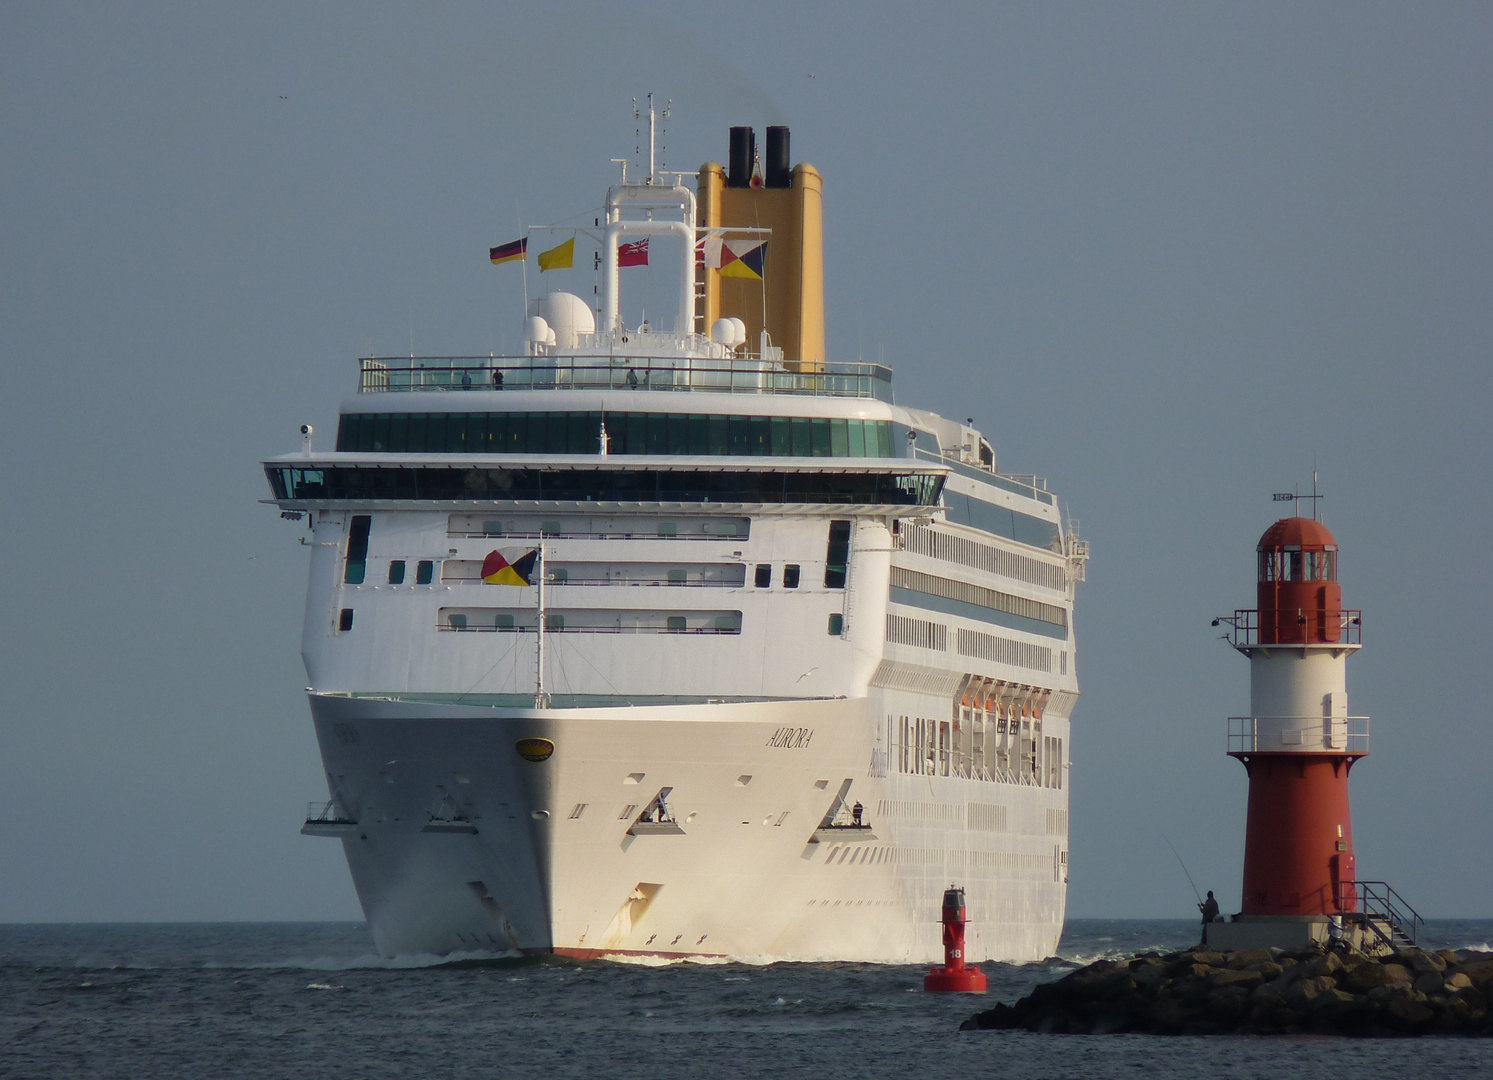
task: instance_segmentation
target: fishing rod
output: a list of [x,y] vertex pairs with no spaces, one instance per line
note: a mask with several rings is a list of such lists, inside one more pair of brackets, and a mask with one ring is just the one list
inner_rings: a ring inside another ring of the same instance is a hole
[[1197,898],[1200,908],[1203,903],[1202,897],[1185,865],[1180,854],[1172,843],[1164,834],[1160,834],[1169,847],[1173,852],[1182,868]]

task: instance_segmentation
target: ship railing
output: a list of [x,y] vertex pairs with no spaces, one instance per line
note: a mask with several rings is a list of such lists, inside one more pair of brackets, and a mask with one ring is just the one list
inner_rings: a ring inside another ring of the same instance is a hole
[[308,802],[305,820],[308,824],[338,825],[347,824],[355,824],[354,820],[338,808],[335,800],[318,800]]
[[1369,716],[1335,716],[1307,717],[1228,717],[1228,753],[1232,755],[1268,753],[1334,752],[1355,755],[1369,754]]
[[[1361,646],[1361,609],[1341,609],[1328,613],[1314,608],[1282,609],[1270,610],[1276,629],[1276,636],[1289,638],[1293,632],[1301,632],[1304,641],[1283,640],[1278,642],[1282,647],[1331,644]],[[1261,612],[1257,609],[1236,609],[1232,616],[1226,616],[1213,620],[1213,626],[1226,626],[1225,637],[1233,647],[1258,647],[1261,643]],[[1336,622],[1337,635],[1334,641],[1325,642],[1315,639],[1325,619]]]
[[[664,577],[607,578],[601,577],[568,577],[548,577],[545,582],[552,586],[579,587],[641,587],[682,588],[712,588],[741,589],[745,583],[741,580],[713,580],[691,579],[681,580]],[[480,584],[483,580],[480,574],[460,575],[442,576],[442,584]]]
[[[674,628],[662,626],[622,626],[566,625],[550,622],[545,627],[545,636],[557,634],[666,635],[741,635],[740,627],[717,627],[711,626]],[[479,624],[468,622],[453,624],[448,616],[447,620],[436,624],[436,630],[443,632],[468,633],[516,633],[534,635],[536,627],[533,622],[510,625]]]
[[360,393],[421,391],[512,390],[613,390],[803,395],[892,400],[890,367],[868,363],[825,364],[814,370],[793,371],[772,362],[668,356],[575,356],[501,357],[367,357],[360,359]]

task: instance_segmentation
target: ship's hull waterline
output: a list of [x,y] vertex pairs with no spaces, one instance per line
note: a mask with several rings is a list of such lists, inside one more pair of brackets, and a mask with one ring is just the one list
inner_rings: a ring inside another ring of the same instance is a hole
[[[935,785],[926,776],[867,776],[879,733],[867,699],[736,703],[609,709],[516,710],[313,694],[312,709],[331,787],[359,824],[343,837],[348,863],[378,949],[386,955],[516,952],[596,957],[724,958],[748,962],[791,961],[928,962],[941,954],[936,898],[951,879],[965,884],[972,917],[969,957],[1019,962],[1053,955],[1062,928],[1065,867],[1052,867],[1044,837],[995,837],[969,830],[956,814],[934,821],[897,814],[897,807],[927,806]],[[863,806],[865,828],[820,828],[847,779]],[[637,818],[664,787],[673,827],[637,826]],[[1034,820],[1059,792],[1011,786],[1007,796],[1031,801]],[[545,760],[527,760],[516,748],[527,739],[554,746]],[[987,796],[990,784],[939,777],[937,788],[970,786],[969,797]]]

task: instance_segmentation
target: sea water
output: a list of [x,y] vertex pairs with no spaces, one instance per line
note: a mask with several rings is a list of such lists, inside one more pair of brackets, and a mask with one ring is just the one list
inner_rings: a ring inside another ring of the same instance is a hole
[[[380,959],[361,924],[0,925],[0,1078],[431,1077],[811,1077],[827,1080],[950,1077],[1260,1077],[1350,1075],[1354,1077],[1493,1076],[1493,1040],[1434,1037],[1400,1040],[1282,1037],[1047,1036],[1021,1032],[959,1032],[960,1021],[997,1000],[1007,1002],[1094,959],[1195,945],[1198,927],[1192,922],[1072,920],[1067,926],[1056,959],[1029,965],[986,964],[988,996],[924,994],[921,967],[826,964],[643,963],[470,957]],[[1421,936],[1426,947],[1490,947],[1493,920],[1432,922]]]

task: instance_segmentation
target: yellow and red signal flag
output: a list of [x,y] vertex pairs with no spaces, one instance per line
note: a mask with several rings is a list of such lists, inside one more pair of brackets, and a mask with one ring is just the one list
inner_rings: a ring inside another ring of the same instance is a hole
[[620,245],[618,249],[617,266],[623,267],[649,264],[649,237],[641,240]]
[[495,266],[512,261],[521,261],[526,257],[527,243],[527,237],[490,249],[490,260]]
[[531,549],[513,558],[496,550],[492,551],[485,557],[481,572],[482,581],[487,584],[523,587],[531,585],[538,555],[538,549]]
[[762,241],[734,246],[729,242],[722,242],[719,271],[721,277],[731,277],[752,280],[762,280],[765,270],[765,259],[767,251],[767,241]]

